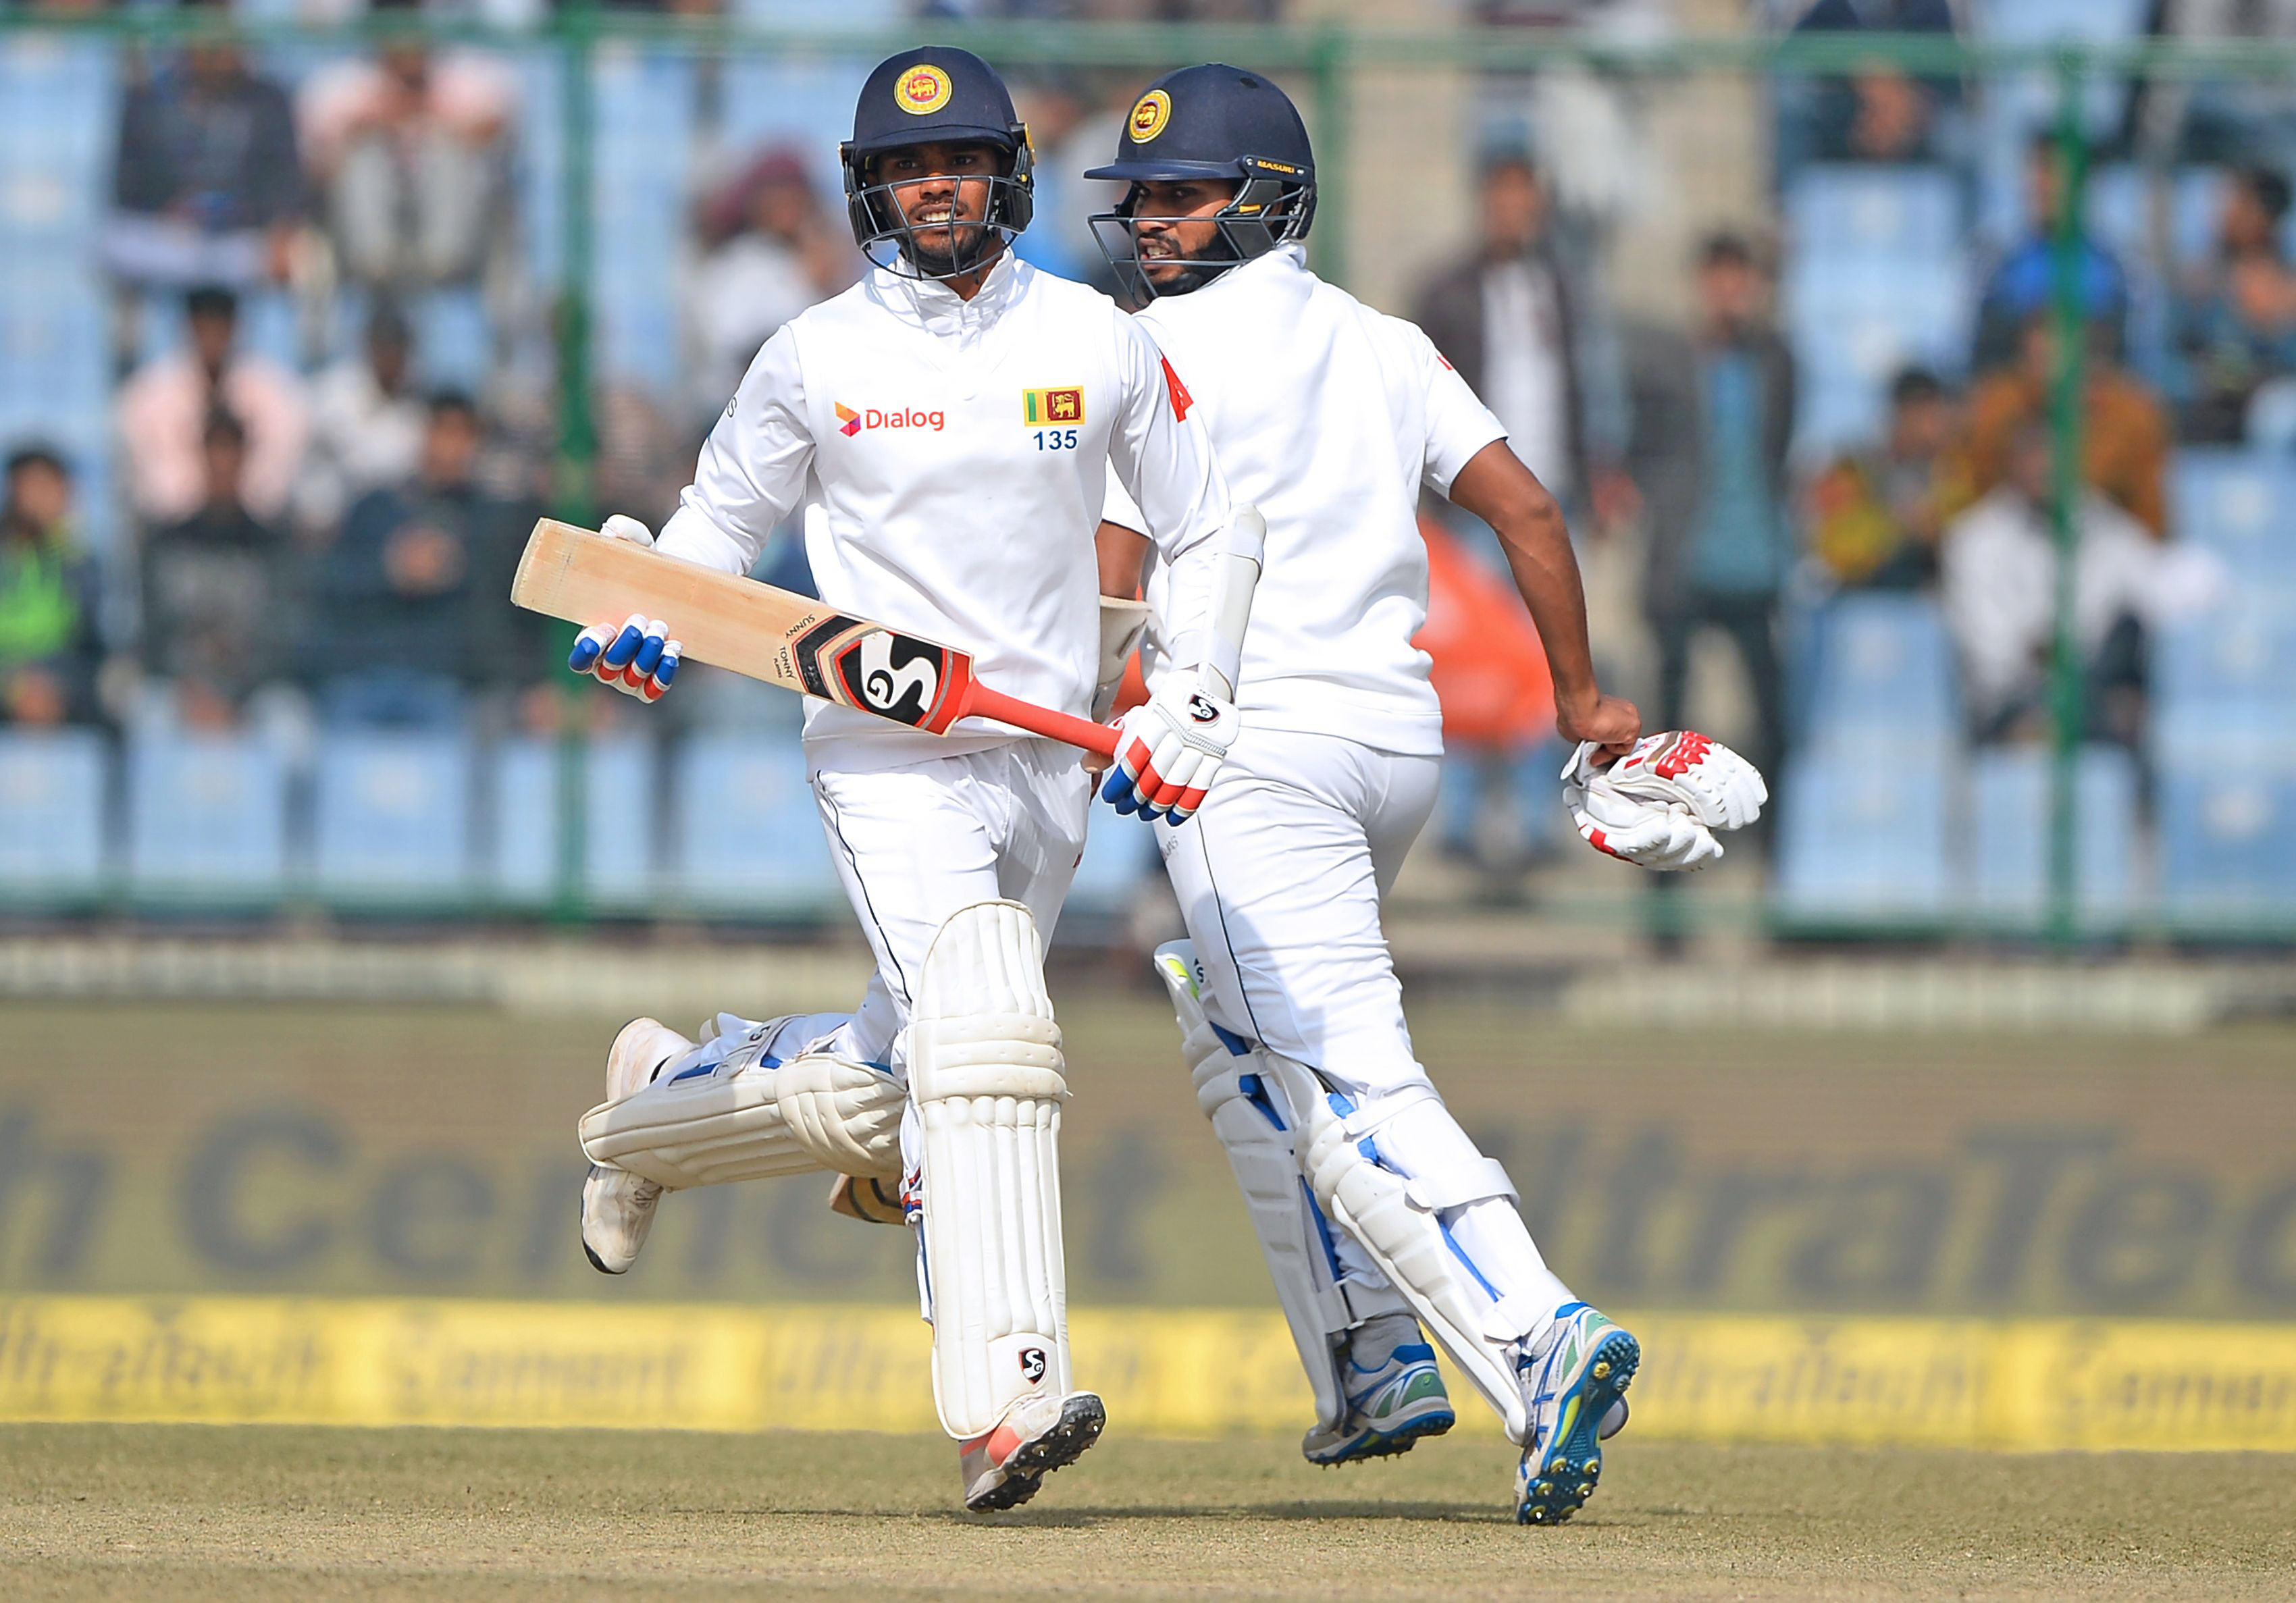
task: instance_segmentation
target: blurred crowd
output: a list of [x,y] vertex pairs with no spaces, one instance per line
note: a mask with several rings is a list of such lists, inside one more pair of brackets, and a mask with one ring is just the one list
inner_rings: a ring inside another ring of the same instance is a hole
[[[1956,642],[1969,739],[1983,744],[2044,734],[2057,582],[2052,397],[2062,339],[2081,341],[2075,627],[2091,736],[2136,747],[2144,736],[2148,631],[2197,581],[2179,561],[2167,476],[2183,446],[2286,446],[2296,435],[2296,268],[2289,249],[2296,96],[2242,88],[2128,93],[2096,142],[2103,160],[2213,176],[2203,252],[2133,262],[2091,231],[2070,266],[2079,317],[2058,318],[2056,225],[2080,197],[2054,143],[2024,130],[2017,225],[1981,249],[1957,348],[1895,364],[1871,438],[1813,440],[1807,413],[1812,353],[1780,315],[1783,272],[1803,245],[1784,223],[1804,174],[1853,167],[1969,176],[1981,166],[1973,84],[1880,69],[1773,85],[1772,211],[1698,240],[1668,321],[1621,317],[1605,297],[1606,232],[1551,118],[1484,141],[1475,174],[1475,234],[1396,308],[1418,319],[1489,404],[1588,542],[1631,541],[1652,661],[1644,708],[1654,726],[1688,719],[1693,648],[1710,634],[1737,659],[1748,694],[1748,756],[1775,773],[1792,744],[1792,609],[1816,595],[1877,589],[1935,595]],[[14,724],[546,728],[554,634],[504,599],[525,528],[551,501],[553,323],[534,263],[542,222],[521,213],[521,84],[497,55],[404,38],[289,70],[224,37],[135,57],[122,96],[97,251],[111,294],[117,484],[95,483],[37,433],[10,440],[0,528],[0,719]],[[670,385],[606,374],[591,399],[601,435],[598,508],[659,519],[749,357],[779,325],[861,271],[819,150],[699,138],[675,184],[685,226],[662,259],[677,282]],[[1039,209],[1022,250],[1043,268],[1114,288],[1085,220],[1111,199],[1080,176],[1110,148],[1141,70],[1021,71],[1014,84],[1038,143]],[[1778,30],[1942,32],[1968,25],[1954,0],[1817,0],[1751,8]],[[1519,727],[1456,731],[1466,799],[1445,813],[1451,844],[1480,855],[1478,806],[1507,794],[1530,742]],[[2161,0],[2144,22],[2161,33],[2296,32],[2296,8]],[[1151,0],[1059,14],[1265,20],[1261,0]],[[1584,24],[1663,6],[1489,4],[1493,25]],[[99,566],[77,531],[98,499],[119,509]],[[783,540],[759,576],[803,588],[802,552]],[[925,14],[1040,14],[992,0],[924,6]],[[420,0],[367,0],[375,13],[413,10]],[[250,339],[259,309],[276,337]]]

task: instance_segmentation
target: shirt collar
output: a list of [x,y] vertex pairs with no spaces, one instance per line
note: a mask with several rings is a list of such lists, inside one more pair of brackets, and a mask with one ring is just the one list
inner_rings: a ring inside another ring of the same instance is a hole
[[979,292],[968,302],[943,282],[904,276],[880,266],[872,268],[870,295],[906,323],[938,336],[962,338],[991,325],[1018,299],[1027,270],[1009,248],[985,278]]

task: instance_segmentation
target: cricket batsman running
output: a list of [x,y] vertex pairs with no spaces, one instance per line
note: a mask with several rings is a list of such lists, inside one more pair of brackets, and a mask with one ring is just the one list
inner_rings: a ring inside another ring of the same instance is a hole
[[[1045,984],[1040,933],[1057,917],[1081,851],[1092,784],[1070,748],[988,724],[944,739],[816,701],[804,730],[810,781],[838,871],[877,964],[857,1011],[756,1021],[721,1013],[697,1043],[648,1018],[626,1026],[610,1050],[606,1102],[584,1117],[583,1245],[599,1270],[622,1273],[639,1253],[664,1190],[816,1169],[850,1174],[915,1225],[938,1412],[959,1447],[965,1506],[1007,1509],[1090,1446],[1104,1423],[1101,1399],[1071,1385],[1056,1155],[1064,1061]],[[826,604],[973,650],[977,675],[1001,691],[1083,716],[1103,675],[1095,536],[1111,471],[1152,521],[1187,653],[1200,651],[1227,497],[1201,429],[1146,330],[1091,290],[1037,273],[1009,249],[1032,212],[1031,149],[1004,86],[984,61],[961,49],[916,48],[885,60],[866,78],[841,155],[851,228],[874,266],[860,284],[788,323],[763,346],[713,431],[656,550],[729,573],[746,574],[775,527],[801,505],[808,556]],[[1154,817],[1183,817],[1213,779],[1238,724],[1232,703],[1179,680],[1125,718],[1119,748],[1128,803]],[[570,666],[651,701],[674,683],[677,620],[639,617],[585,631]],[[900,676],[933,671],[916,661],[882,664],[889,701]],[[648,542],[644,525],[617,518],[605,532]]]
[[[1185,826],[1156,833],[1191,938],[1160,949],[1202,1107],[1228,1154],[1316,1397],[1319,1418],[1302,1451],[1325,1465],[1400,1452],[1454,1422],[1423,1326],[1523,1447],[1514,1506],[1525,1524],[1565,1520],[1592,1493],[1640,1355],[1636,1338],[1571,1294],[1532,1242],[1506,1172],[1466,1136],[1414,1054],[1379,906],[1435,801],[1441,712],[1413,636],[1423,623],[1429,570],[1415,512],[1423,483],[1492,525],[1552,664],[1559,733],[1577,743],[1566,791],[1590,844],[1651,867],[1689,867],[1720,852],[1710,830],[1750,822],[1765,798],[1759,775],[1733,754],[1693,734],[1642,740],[1638,710],[1597,688],[1579,577],[1558,504],[1506,446],[1504,429],[1414,324],[1375,313],[1307,270],[1302,248],[1316,201],[1314,156],[1299,112],[1266,78],[1209,64],[1159,78],[1123,125],[1116,160],[1087,175],[1130,184],[1117,212],[1094,220],[1111,264],[1152,299],[1138,316],[1181,372],[1234,494],[1266,516],[1267,544],[1237,692],[1243,719],[1218,787]],[[1183,577],[1132,529],[1167,540],[1160,513],[1112,495],[1102,543],[1103,587],[1127,594],[1148,560],[1152,691],[1186,682],[1185,645],[1162,638]]]

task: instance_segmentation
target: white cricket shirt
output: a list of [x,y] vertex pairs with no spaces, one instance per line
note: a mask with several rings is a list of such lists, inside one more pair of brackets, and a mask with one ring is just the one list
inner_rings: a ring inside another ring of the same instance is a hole
[[[1425,618],[1429,567],[1416,518],[1422,483],[1445,493],[1464,463],[1506,431],[1414,324],[1375,312],[1309,272],[1297,246],[1285,246],[1231,270],[1201,290],[1156,300],[1137,315],[1185,380],[1236,503],[1257,503],[1267,524],[1266,556],[1243,653],[1238,702],[1247,726],[1343,734],[1372,746],[1414,756],[1442,751],[1440,707],[1429,680],[1430,658],[1411,643]],[[1155,682],[1194,656],[1162,654],[1170,571],[1159,560],[1149,581]],[[1103,516],[1157,537],[1158,514],[1126,506],[1119,487]]]
[[[1096,290],[1040,273],[1007,254],[970,302],[944,286],[875,270],[852,289],[798,315],[766,341],[703,448],[695,476],[657,543],[663,552],[728,572],[747,572],[776,524],[802,503],[808,559],[825,604],[972,652],[978,678],[991,688],[1061,710],[1088,716],[1098,658],[1097,581],[1093,542],[1111,472],[1154,522],[1159,559],[1183,575],[1174,612],[1183,629],[1200,629],[1228,499],[1200,423],[1184,412],[1151,335]],[[949,738],[923,734],[843,706],[809,702],[805,737],[816,765],[887,768],[1016,738],[1001,725],[970,720]]]

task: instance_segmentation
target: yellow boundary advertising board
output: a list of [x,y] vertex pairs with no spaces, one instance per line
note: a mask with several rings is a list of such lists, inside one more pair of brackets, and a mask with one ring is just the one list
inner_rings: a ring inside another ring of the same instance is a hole
[[[916,1431],[935,1427],[926,1364],[928,1333],[912,1311],[885,1306],[612,1305],[443,1300],[0,1296],[0,1421],[116,1421]],[[1632,1395],[1637,1435],[1682,1439],[1996,1448],[2296,1451],[2296,1325],[2077,1321],[1975,1321],[1628,1314],[1647,1356]],[[1309,1421],[1307,1391],[1282,1320],[1271,1312],[1087,1308],[1071,1316],[1078,1381],[1102,1391],[1117,1430],[1174,1437],[1296,1434]],[[1495,1432],[1490,1415],[1455,1383],[1464,1429]]]

